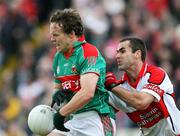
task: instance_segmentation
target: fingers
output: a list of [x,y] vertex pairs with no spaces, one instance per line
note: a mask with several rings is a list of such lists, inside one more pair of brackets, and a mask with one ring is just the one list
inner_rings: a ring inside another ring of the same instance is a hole
[[70,131],[70,130],[64,127],[64,124],[61,129],[61,130],[66,132]]
[[56,102],[53,100],[51,104],[51,108],[53,108],[53,107]]
[[53,123],[56,129],[67,132],[70,130],[66,128],[65,128],[64,124],[65,116],[63,116],[58,112],[54,114],[53,119]]
[[59,106],[60,106],[60,102],[59,99],[55,99],[57,100],[53,100],[51,104],[51,107],[52,109],[55,103]]
[[63,89],[62,91],[65,95],[72,94],[74,92],[72,91],[67,89]]
[[56,99],[56,101],[55,101],[58,106],[60,106],[60,105],[61,101],[60,103],[61,99]]

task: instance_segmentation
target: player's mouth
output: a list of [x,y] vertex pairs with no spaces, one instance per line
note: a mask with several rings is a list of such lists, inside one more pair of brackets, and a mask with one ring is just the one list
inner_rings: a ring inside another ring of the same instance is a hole
[[54,44],[56,47],[57,48],[61,47],[60,46],[60,44],[54,43]]
[[117,62],[118,65],[122,65],[123,63],[123,61],[119,60]]
[[123,62],[121,60],[117,60],[117,63],[120,64]]

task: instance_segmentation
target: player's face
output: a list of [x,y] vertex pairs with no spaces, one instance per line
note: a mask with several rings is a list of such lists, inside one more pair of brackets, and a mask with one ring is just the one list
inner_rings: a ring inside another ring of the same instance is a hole
[[132,67],[133,66],[135,59],[134,53],[132,53],[132,50],[130,46],[129,48],[129,43],[130,45],[129,41],[125,41],[123,42],[122,42],[118,45],[117,50],[116,58],[117,60],[118,68],[121,70],[125,70],[125,71]]
[[73,43],[73,42],[70,36],[70,34],[68,34],[64,33],[61,27],[56,23],[51,23],[50,26],[50,34],[51,40],[54,46],[55,44],[57,51],[61,52],[65,52],[69,50],[71,47],[72,49]]

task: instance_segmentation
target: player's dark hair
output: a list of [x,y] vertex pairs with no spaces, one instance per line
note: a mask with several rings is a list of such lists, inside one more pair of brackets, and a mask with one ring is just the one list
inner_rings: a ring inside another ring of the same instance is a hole
[[50,23],[58,23],[60,27],[62,27],[63,30],[66,34],[70,34],[73,30],[77,36],[81,36],[83,34],[84,30],[83,24],[80,16],[78,12],[77,11],[77,10],[69,8],[70,9],[59,10],[55,11],[51,16],[50,19]]
[[129,45],[131,48],[133,53],[134,53],[138,50],[142,51],[141,52],[141,60],[144,62],[146,58],[146,51],[147,53],[146,49],[147,51],[145,43],[143,42],[144,41],[139,38],[135,37],[126,37],[121,40],[120,41],[120,42],[129,41],[130,43],[130,45]]

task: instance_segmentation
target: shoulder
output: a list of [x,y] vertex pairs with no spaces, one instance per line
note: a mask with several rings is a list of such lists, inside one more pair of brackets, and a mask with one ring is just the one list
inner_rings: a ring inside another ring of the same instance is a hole
[[98,49],[93,45],[89,43],[86,43],[82,45],[83,55],[84,53],[84,58],[91,57],[91,56],[94,57],[98,57]]
[[147,67],[147,73],[151,74],[150,75],[150,76],[148,80],[149,83],[157,84],[161,84],[165,78],[166,73],[165,72],[162,68],[156,66],[150,65]]

